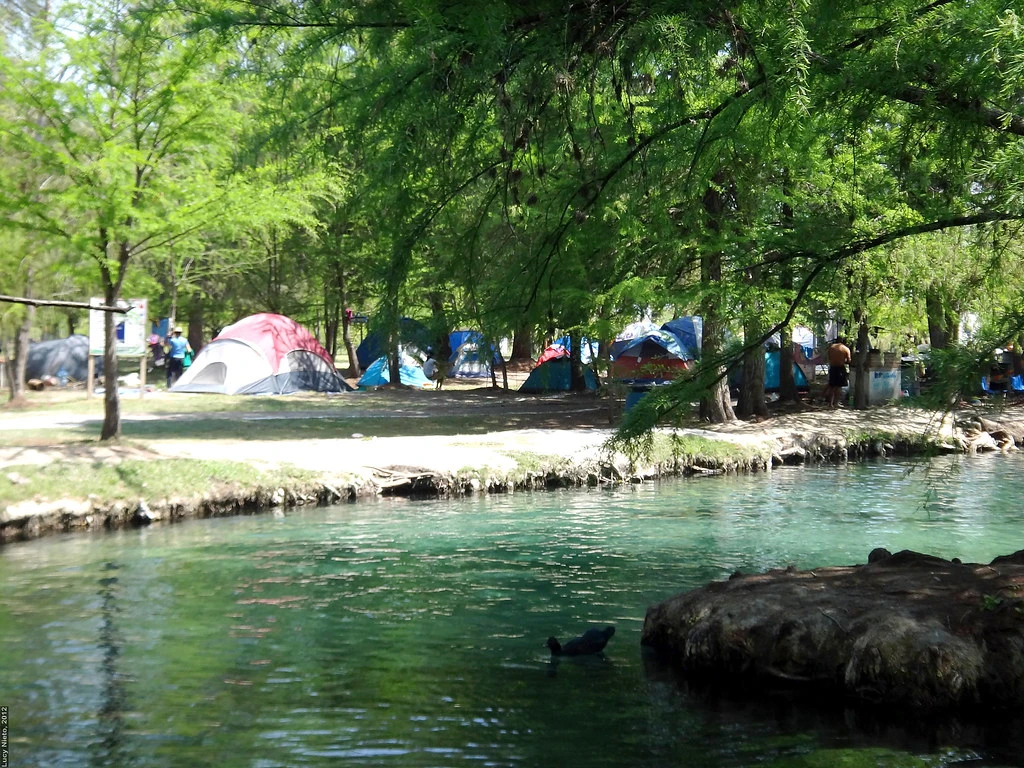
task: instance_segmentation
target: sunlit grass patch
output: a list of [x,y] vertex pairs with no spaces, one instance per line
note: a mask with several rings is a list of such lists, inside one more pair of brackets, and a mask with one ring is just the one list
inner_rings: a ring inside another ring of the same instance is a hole
[[118,462],[76,461],[39,465],[24,465],[5,467],[0,478],[0,504],[6,505],[28,500],[44,501],[65,498],[92,499],[101,504],[130,499],[155,499],[196,496],[218,487],[250,489],[275,485],[295,485],[315,482],[316,473],[288,466],[272,470],[261,469],[242,462],[183,459],[149,460],[127,459]]

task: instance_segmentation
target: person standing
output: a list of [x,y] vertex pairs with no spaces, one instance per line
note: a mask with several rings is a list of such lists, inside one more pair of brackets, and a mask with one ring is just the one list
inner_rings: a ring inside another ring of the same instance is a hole
[[828,363],[828,384],[824,392],[824,398],[827,405],[834,409],[838,407],[840,396],[843,388],[849,385],[848,371],[847,367],[852,360],[852,354],[842,337],[837,337],[825,352]]
[[184,371],[184,362],[186,353],[192,354],[192,349],[187,339],[182,336],[183,329],[179,326],[174,328],[171,336],[168,340],[168,349],[166,365],[167,379],[167,386],[169,390]]

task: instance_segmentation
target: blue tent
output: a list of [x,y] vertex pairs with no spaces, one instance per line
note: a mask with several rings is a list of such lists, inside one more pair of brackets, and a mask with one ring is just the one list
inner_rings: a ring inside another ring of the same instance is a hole
[[[385,331],[375,330],[369,333],[357,347],[356,354],[360,369],[365,370],[376,360],[387,353]],[[429,328],[421,322],[412,318],[405,317],[400,319],[399,326],[400,341],[424,349],[431,344],[431,336]]]
[[[518,391],[533,394],[556,391],[569,391],[571,387],[571,361],[567,356],[548,360],[535,367]],[[597,390],[597,380],[591,368],[584,367],[583,372],[586,389],[591,390]]]
[[[382,356],[373,362],[367,369],[357,383],[360,388],[370,388],[384,385],[390,383],[390,373],[387,356]],[[423,371],[422,367],[411,357],[403,354],[400,369],[400,378],[401,384],[413,387],[421,388],[432,384]]]
[[[781,350],[770,350],[765,352],[765,392],[779,391],[780,386]],[[797,389],[805,391],[809,389],[808,381],[802,369],[794,361],[793,366],[793,375]]]
[[657,329],[635,338],[617,341],[611,346],[612,362],[612,374],[615,378],[629,382],[661,383],[676,379],[690,368],[692,358],[687,357],[678,337],[669,331]]
[[686,316],[668,321],[662,325],[661,329],[674,334],[679,340],[685,356],[689,359],[700,359],[702,336],[702,318],[698,316]]
[[[492,374],[492,364],[485,353],[481,352],[479,344],[473,341],[463,342],[451,359],[447,375],[454,378],[490,378]],[[492,361],[496,355],[490,355]]]
[[451,352],[449,359],[449,363],[454,362],[458,354],[459,349],[466,343],[479,344],[483,339],[482,333],[479,331],[463,329],[451,331],[449,335],[449,345]]
[[[584,337],[580,340],[581,346],[581,361],[585,366],[598,357],[598,350],[599,346],[596,341],[592,341]],[[555,341],[552,346],[560,346],[568,352],[572,351],[572,339],[568,336],[563,336]]]

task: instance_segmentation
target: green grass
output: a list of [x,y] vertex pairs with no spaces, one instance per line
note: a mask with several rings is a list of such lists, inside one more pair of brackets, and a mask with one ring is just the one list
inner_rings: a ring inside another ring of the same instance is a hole
[[15,476],[19,482],[0,482],[0,506],[27,500],[53,500],[70,496],[79,499],[92,499],[101,504],[144,498],[149,500],[178,497],[193,497],[220,488],[251,489],[276,486],[292,487],[311,483],[316,480],[316,474],[293,467],[285,467],[272,471],[258,470],[242,462],[169,459],[157,462],[131,459],[117,463],[99,462],[73,462],[45,465],[25,465],[4,468],[4,473],[8,478]]
[[612,441],[611,446],[630,457],[631,461],[663,465],[677,461],[686,464],[699,462],[724,465],[733,464],[746,465],[752,462],[760,463],[771,459],[770,450],[751,444],[742,444],[723,439],[718,440],[692,435],[661,431],[648,433],[639,438]]

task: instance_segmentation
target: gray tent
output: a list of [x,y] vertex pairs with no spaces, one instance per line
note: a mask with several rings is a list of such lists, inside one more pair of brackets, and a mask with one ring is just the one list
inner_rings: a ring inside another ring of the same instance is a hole
[[[72,335],[67,338],[34,343],[29,346],[26,369],[26,379],[40,379],[46,376],[58,376],[61,370],[65,371],[69,380],[86,381],[88,374],[88,363],[89,341],[86,335]],[[95,374],[100,375],[103,369],[102,358],[97,358]]]

